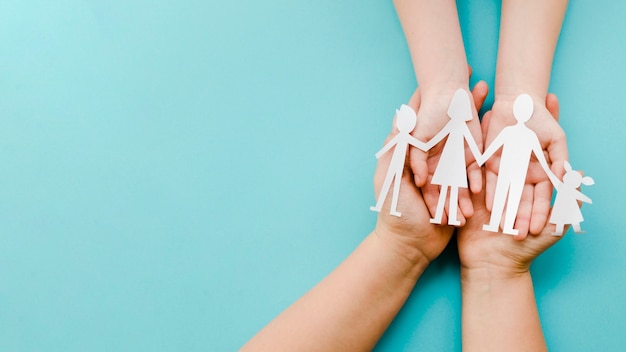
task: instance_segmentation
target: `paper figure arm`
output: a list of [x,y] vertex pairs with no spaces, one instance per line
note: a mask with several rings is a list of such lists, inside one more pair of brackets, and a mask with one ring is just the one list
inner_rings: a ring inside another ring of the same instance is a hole
[[482,155],[475,140],[466,124],[464,127],[464,136],[471,151],[475,159],[478,164],[482,164],[480,162],[482,158]]
[[503,145],[504,141],[503,133],[504,131],[503,129],[498,135],[492,142],[482,155],[477,160],[478,165],[481,166]]
[[533,145],[532,149],[540,164],[550,180],[554,187],[557,188],[558,185],[562,183],[557,177],[550,169],[548,165],[538,140],[533,141]]
[[432,138],[427,142],[425,143],[425,147],[424,151],[428,151],[429,150],[435,145],[448,135],[450,131],[450,123],[448,123]]
[[576,198],[577,199],[583,202],[585,202],[589,204],[592,204],[592,200],[588,197],[580,192],[581,191],[576,190],[575,192]]
[[394,146],[397,144],[397,140],[399,135],[395,135],[380,151],[378,151],[375,155],[377,159],[388,151]]
[[409,144],[420,149],[425,152],[429,150],[431,148],[428,148],[426,144],[414,137],[410,135],[409,134],[408,140],[407,140]]

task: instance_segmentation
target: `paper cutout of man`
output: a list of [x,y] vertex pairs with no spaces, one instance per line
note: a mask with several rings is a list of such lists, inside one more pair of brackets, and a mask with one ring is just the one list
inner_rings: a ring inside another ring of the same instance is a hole
[[483,226],[484,231],[498,232],[499,227],[505,206],[506,204],[506,211],[504,220],[503,233],[511,235],[517,235],[519,231],[513,228],[520,202],[531,156],[533,152],[554,186],[559,181],[549,168],[544,156],[541,145],[535,132],[528,128],[525,124],[532,116],[534,108],[532,99],[527,93],[518,96],[514,102],[513,111],[517,124],[504,128],[485,151],[479,163],[480,166],[487,160],[502,146],[502,150],[493,204],[489,223]]

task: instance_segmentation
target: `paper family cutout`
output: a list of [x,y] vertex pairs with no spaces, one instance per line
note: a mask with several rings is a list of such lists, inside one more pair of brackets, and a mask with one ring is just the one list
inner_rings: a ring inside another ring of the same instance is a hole
[[460,226],[456,217],[458,206],[458,192],[460,187],[467,188],[465,149],[465,141],[480,167],[502,147],[502,150],[491,215],[489,223],[483,226],[485,231],[498,232],[504,214],[503,234],[517,235],[518,231],[514,226],[531,157],[533,153],[557,191],[549,222],[556,225],[556,230],[553,235],[563,235],[564,225],[572,225],[576,233],[581,233],[580,224],[584,219],[576,201],[591,203],[591,199],[576,190],[581,184],[593,186],[594,182],[591,177],[582,177],[566,160],[565,165],[566,172],[562,183],[550,170],[537,135],[524,124],[533,116],[533,100],[528,94],[522,94],[515,99],[513,113],[517,123],[503,129],[485,151],[481,153],[466,123],[472,120],[471,100],[466,90],[458,89],[453,96],[447,112],[450,120],[431,140],[425,143],[409,135],[416,126],[417,118],[413,109],[406,105],[402,105],[400,110],[396,110],[396,127],[399,132],[376,155],[377,159],[392,148],[394,150],[383,185],[376,204],[371,210],[379,213],[393,181],[394,185],[390,214],[400,217],[397,207],[402,175],[409,144],[426,152],[446,137],[447,139],[431,182],[440,186],[440,194],[435,215],[429,222],[436,224],[441,224],[448,188],[450,188],[448,225]]

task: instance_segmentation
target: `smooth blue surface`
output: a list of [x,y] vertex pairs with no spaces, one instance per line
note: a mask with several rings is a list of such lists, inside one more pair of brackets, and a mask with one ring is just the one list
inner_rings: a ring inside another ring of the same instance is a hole
[[[390,1],[121,1],[6,1],[0,1],[0,330],[0,351],[233,351],[335,267],[372,229],[376,215],[367,209],[374,201],[371,180],[375,164],[374,154],[390,128],[393,111],[413,93],[415,82],[403,34]],[[596,185],[583,189],[595,202],[584,206],[586,235],[568,236],[534,262],[533,275],[539,308],[548,344],[555,351],[618,351],[626,345],[626,243],[624,225],[626,126],[626,1],[573,1],[570,5],[555,59],[551,88],[561,98],[561,122],[567,133],[572,164],[596,179]],[[460,351],[460,289],[456,254],[453,246],[425,272],[415,291],[378,346],[379,351]],[[465,42],[475,76],[493,85],[499,5],[491,0],[459,1]]]

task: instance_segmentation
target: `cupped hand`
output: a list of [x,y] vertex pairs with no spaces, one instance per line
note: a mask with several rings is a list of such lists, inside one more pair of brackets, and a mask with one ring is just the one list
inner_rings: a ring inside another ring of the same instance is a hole
[[[440,92],[422,97],[418,94],[414,94],[408,105],[417,111],[417,125],[412,134],[416,138],[424,142],[428,142],[450,121],[447,112],[452,96],[459,87],[453,88],[444,88]],[[422,189],[423,197],[431,216],[435,216],[437,205],[439,200],[440,186],[431,184],[432,179],[439,162],[447,138],[445,138],[426,152],[415,148],[410,149],[409,157],[411,169],[414,175],[415,184]],[[488,89],[487,84],[481,81],[475,86],[474,91],[469,95],[473,97],[472,111],[473,119],[467,122],[470,131],[481,153],[483,148],[483,141],[477,112],[481,107],[486,97]],[[470,189],[475,193],[482,189],[482,172],[466,143],[465,158]],[[467,218],[471,217],[474,211],[470,197],[470,191],[466,188],[459,188],[457,218],[463,227]],[[441,223],[447,224],[449,197],[449,193]],[[479,100],[476,95],[477,90],[479,94]]]
[[[487,270],[490,274],[499,273],[506,275],[514,275],[528,271],[531,263],[536,257],[558,241],[561,237],[551,235],[555,228],[552,224],[545,225],[538,231],[532,232],[532,235],[524,238],[520,236],[511,236],[493,232],[483,231],[482,226],[489,222],[490,214],[485,201],[486,191],[482,191],[478,194],[472,194],[472,200],[475,212],[473,216],[468,221],[465,227],[458,229],[457,238],[459,255],[462,268],[472,270]],[[555,124],[558,117],[558,103],[556,96],[549,94],[546,100],[547,110]],[[482,128],[486,133],[495,121],[493,113],[489,112],[483,117]],[[547,219],[549,212],[549,200],[546,208],[540,208],[544,213],[535,215]]]
[[[518,231],[517,240],[525,239],[528,233],[537,234],[542,232],[547,222],[553,188],[553,184],[535,156],[532,154],[514,227]],[[561,179],[564,173],[563,164],[568,157],[565,133],[558,123],[558,101],[554,95],[549,94],[545,100],[533,96],[534,112],[531,118],[526,122],[526,126],[535,132],[541,145],[543,153],[552,173]],[[493,141],[503,128],[517,123],[513,115],[513,104],[516,96],[499,96],[496,100],[490,113],[489,124],[483,123],[483,132],[486,148]],[[486,162],[486,206],[491,212],[500,162],[501,149]]]

